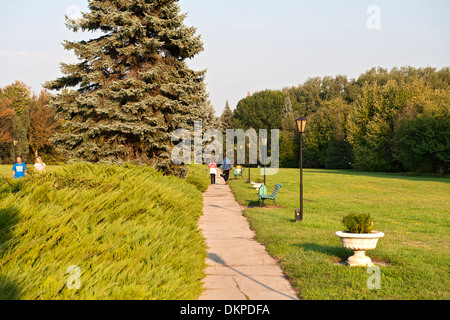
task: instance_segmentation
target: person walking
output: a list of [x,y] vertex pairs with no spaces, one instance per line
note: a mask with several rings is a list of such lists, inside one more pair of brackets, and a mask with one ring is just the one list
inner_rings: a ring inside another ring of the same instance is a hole
[[225,184],[228,184],[230,170],[232,169],[231,161],[227,158],[226,153],[224,156],[224,160],[222,165],[222,169],[223,173],[221,176],[224,178],[225,182]]
[[22,159],[21,156],[16,157],[17,161],[14,165],[12,169],[13,170],[12,177],[13,179],[17,179],[25,177],[27,174],[27,167],[25,163],[22,163]]
[[215,185],[217,171],[218,169],[217,165],[214,160],[215,159],[211,159],[210,163],[206,170],[210,169],[211,185]]
[[46,171],[46,166],[41,157],[37,157],[36,160],[34,167],[34,169],[38,174],[45,173]]

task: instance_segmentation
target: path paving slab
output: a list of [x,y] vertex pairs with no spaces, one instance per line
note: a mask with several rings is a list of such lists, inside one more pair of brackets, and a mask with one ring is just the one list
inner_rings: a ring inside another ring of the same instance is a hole
[[243,208],[237,202],[228,185],[225,185],[221,178],[219,184],[211,185],[204,194],[203,214],[198,223],[208,247],[207,267],[205,271],[206,276],[203,282],[204,291],[199,300],[299,300],[278,264],[266,251],[264,247],[254,239],[255,234],[250,228],[248,221],[242,214]]

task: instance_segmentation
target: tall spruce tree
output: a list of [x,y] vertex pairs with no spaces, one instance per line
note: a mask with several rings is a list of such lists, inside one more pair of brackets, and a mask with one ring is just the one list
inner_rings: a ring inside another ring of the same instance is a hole
[[57,135],[54,141],[71,158],[77,158],[93,162],[107,162],[120,163],[127,161],[149,164],[166,173],[182,175],[185,170],[174,165],[171,160],[172,132],[180,128],[192,128],[192,123],[206,115],[210,111],[204,81],[205,71],[192,71],[186,64],[186,59],[192,59],[204,49],[195,28],[184,26],[185,14],[181,14],[178,0],[89,0],[89,10],[77,21],[67,20],[67,26],[74,31],[101,31],[103,35],[92,40],[74,42],[66,41],[62,44],[66,50],[73,50],[80,62],[75,64],[61,64],[61,70],[64,75],[56,80],[47,82],[45,86],[51,90],[63,90],[50,102],[58,117],[65,120],[66,128],[63,133]]
[[229,104],[228,100],[227,99],[226,104],[224,110],[220,118],[220,125],[222,129],[223,133],[225,133],[227,129],[231,129],[233,122],[233,112],[230,107]]

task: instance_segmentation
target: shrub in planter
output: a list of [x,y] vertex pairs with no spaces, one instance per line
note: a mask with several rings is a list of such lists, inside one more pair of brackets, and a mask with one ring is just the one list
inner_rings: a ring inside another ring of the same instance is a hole
[[366,233],[371,233],[373,230],[373,221],[371,216],[372,215],[363,213],[357,214],[352,213],[347,215],[342,219],[342,222],[346,228],[345,232],[361,234]]

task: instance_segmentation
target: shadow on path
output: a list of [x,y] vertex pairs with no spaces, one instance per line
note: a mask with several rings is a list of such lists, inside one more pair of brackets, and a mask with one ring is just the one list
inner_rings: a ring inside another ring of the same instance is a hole
[[231,270],[247,278],[261,286],[269,290],[277,293],[281,295],[286,297],[291,300],[296,300],[296,299],[284,293],[274,289],[263,283],[255,279],[248,275],[247,275],[236,269],[231,266],[227,265],[225,261],[215,253],[208,253],[208,258],[213,261],[217,263],[219,263]]

